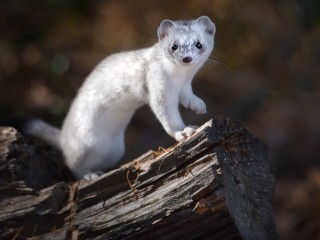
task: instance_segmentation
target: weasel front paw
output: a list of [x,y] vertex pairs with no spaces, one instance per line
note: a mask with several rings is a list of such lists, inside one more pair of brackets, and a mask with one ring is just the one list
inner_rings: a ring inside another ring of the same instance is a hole
[[194,96],[190,102],[189,101],[188,107],[192,110],[197,114],[203,114],[207,113],[206,109],[206,105],[204,101],[201,99],[195,96]]
[[175,132],[174,136],[176,140],[176,141],[180,142],[183,141],[195,133],[196,129],[192,127],[188,126],[189,127],[185,127],[183,131],[179,131]]

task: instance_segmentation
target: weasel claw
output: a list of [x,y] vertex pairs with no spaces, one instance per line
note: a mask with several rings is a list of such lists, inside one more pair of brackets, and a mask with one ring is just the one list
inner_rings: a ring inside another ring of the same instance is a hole
[[179,131],[175,133],[175,137],[176,141],[180,142],[183,141],[194,134],[196,130],[192,127],[190,126],[186,126],[188,127],[185,127],[183,131]]

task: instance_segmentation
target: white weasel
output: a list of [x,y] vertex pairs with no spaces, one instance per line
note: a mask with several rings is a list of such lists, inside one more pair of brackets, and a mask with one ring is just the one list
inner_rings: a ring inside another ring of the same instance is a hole
[[186,108],[190,108],[198,114],[206,114],[206,106],[203,100],[193,94],[191,83],[195,74],[208,58],[214,46],[215,24],[206,16],[202,16],[195,20],[179,21],[163,20],[157,30],[159,41],[151,47],[138,50],[118,53],[105,58],[92,72],[85,81],[73,102],[64,122],[61,131],[39,120],[34,120],[29,123],[25,130],[28,134],[41,138],[56,145],[62,150],[67,165],[77,178],[93,179],[98,176],[96,172],[112,166],[118,162],[123,155],[125,150],[124,140],[125,130],[135,111],[143,105],[148,104],[160,122],[167,133],[178,141],[182,141],[193,134],[195,130],[191,127],[185,126],[179,111],[179,102]]

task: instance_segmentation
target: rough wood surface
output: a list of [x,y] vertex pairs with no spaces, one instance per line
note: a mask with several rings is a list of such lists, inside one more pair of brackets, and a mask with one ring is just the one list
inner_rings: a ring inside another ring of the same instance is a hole
[[133,161],[105,174],[94,181],[74,181],[69,172],[62,164],[60,155],[52,148],[42,145],[23,137],[12,128],[0,128],[0,239],[92,239],[276,239],[272,202],[274,182],[274,176],[267,154],[267,147],[235,121],[214,119],[202,126],[195,135],[183,142],[168,149],[162,149],[158,152],[150,151]]

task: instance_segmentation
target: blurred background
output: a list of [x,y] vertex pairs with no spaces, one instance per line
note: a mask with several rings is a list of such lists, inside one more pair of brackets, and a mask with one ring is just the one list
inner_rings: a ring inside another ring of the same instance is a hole
[[[111,53],[150,46],[157,41],[156,30],[162,19],[191,19],[207,14],[215,23],[217,28],[215,49],[211,59],[197,75],[194,81],[194,91],[207,102],[208,114],[199,116],[187,110],[181,110],[186,123],[200,125],[214,116],[230,117],[239,120],[251,132],[266,142],[270,149],[270,157],[275,165],[277,181],[275,195],[275,205],[277,229],[280,239],[320,239],[320,86],[320,1],[268,0],[263,1],[235,0],[178,0],[174,1],[150,0],[103,0],[28,0],[1,0],[0,7],[0,119],[27,116],[39,117],[55,125],[60,127],[72,100],[84,79],[98,62]],[[127,152],[124,160],[129,161],[150,149],[156,149],[160,146],[169,147],[174,141],[168,137],[147,106],[137,111],[127,131]]]

